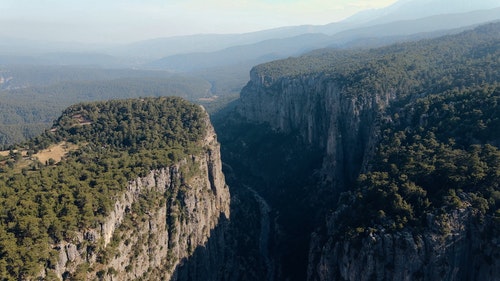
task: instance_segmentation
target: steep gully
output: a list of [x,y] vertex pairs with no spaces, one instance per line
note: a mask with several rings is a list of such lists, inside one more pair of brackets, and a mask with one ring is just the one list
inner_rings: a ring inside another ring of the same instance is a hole
[[[319,152],[303,146],[299,138],[284,135],[274,132],[267,126],[239,122],[235,119],[226,119],[230,121],[224,124],[214,121],[221,141],[221,153],[225,165],[223,169],[230,187],[232,198],[237,198],[231,205],[231,222],[236,230],[238,248],[246,249],[241,255],[246,257],[244,263],[253,264],[249,270],[259,271],[258,278],[249,280],[305,280],[308,248],[309,233],[313,231],[313,225],[318,217],[317,211],[322,203],[303,194],[311,193],[316,177],[309,174],[310,170],[321,168]],[[244,241],[255,241],[250,244]]]

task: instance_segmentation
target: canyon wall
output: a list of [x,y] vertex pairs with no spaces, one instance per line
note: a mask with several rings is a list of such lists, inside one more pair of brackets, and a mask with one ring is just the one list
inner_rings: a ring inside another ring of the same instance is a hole
[[[131,181],[126,190],[117,198],[114,207],[97,227],[76,233],[71,241],[64,241],[52,247],[59,253],[46,268],[44,274],[47,278],[55,276],[65,280],[176,280],[179,268],[197,251],[206,247],[211,247],[211,251],[206,251],[206,255],[218,255],[217,248],[224,242],[216,243],[208,240],[221,240],[219,228],[224,227],[224,223],[229,217],[230,195],[221,169],[220,150],[215,133],[207,118],[207,133],[201,144],[202,152],[169,167],[152,171],[147,175]],[[202,275],[188,280],[218,280],[217,267],[221,267],[225,259],[220,256],[204,257],[197,266],[211,272],[216,272],[212,279],[206,279]]]
[[341,190],[347,181],[353,180],[362,168],[366,166],[366,162],[371,154],[376,140],[380,113],[396,95],[397,90],[393,89],[368,95],[346,95],[342,85],[338,83],[327,75],[316,74],[288,77],[271,78],[253,68],[251,72],[251,80],[243,90],[241,94],[241,101],[237,110],[248,122],[265,123],[269,124],[274,130],[288,134],[299,134],[304,142],[313,147],[322,151],[324,156],[322,174],[324,183],[333,184],[333,188]]
[[377,232],[367,232],[355,239],[335,239],[334,230],[336,226],[336,219],[333,215],[328,222],[328,235],[324,236],[317,234],[312,235],[309,261],[308,280],[460,280],[499,280],[500,272],[500,241],[496,235],[498,228],[494,221],[487,219],[480,222],[472,214],[470,208],[466,208],[449,213],[439,219],[429,214],[427,219],[429,226],[426,230],[417,231],[408,229],[396,232],[381,233]]

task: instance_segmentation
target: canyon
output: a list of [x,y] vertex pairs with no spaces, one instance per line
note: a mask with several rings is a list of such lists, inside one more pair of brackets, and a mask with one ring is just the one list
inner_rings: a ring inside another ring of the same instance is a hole
[[[4,158],[1,193],[12,196],[12,190],[21,189],[13,179],[44,183],[24,192],[37,200],[47,199],[67,223],[62,230],[55,221],[40,220],[41,234],[37,238],[50,248],[34,262],[28,261],[16,267],[0,262],[0,272],[6,280],[128,280],[224,281],[281,280],[299,281],[356,280],[500,280],[499,205],[500,127],[498,82],[500,78],[500,24],[496,23],[441,38],[396,44],[388,47],[364,50],[317,50],[302,56],[254,66],[239,99],[211,117],[200,107],[177,98],[133,99],[117,102],[81,104],[69,108],[45,135],[26,145],[27,152],[60,141],[76,142],[78,149],[59,162],[45,165],[21,154],[9,153]],[[9,205],[11,198],[0,202],[13,209],[3,213],[0,254],[12,259],[17,255],[14,246],[29,244],[30,222],[12,223],[30,201],[14,197],[17,203]],[[42,175],[54,170],[54,186],[63,190],[55,197]],[[63,178],[65,162],[88,170]],[[71,199],[75,211],[63,204],[67,198]],[[85,124],[75,121],[75,116],[85,116]],[[90,196],[110,195],[94,202]],[[52,214],[43,208],[43,220]],[[89,194],[79,193],[86,187]]]
[[[383,142],[400,122],[403,132],[419,131],[418,127],[432,126],[424,121],[430,114],[420,113],[416,106],[421,102],[432,106],[433,98],[429,91],[445,97],[452,81],[439,80],[447,76],[458,81],[464,77],[459,73],[468,69],[456,70],[453,65],[464,58],[477,53],[478,43],[487,38],[498,41],[498,24],[491,24],[459,35],[361,52],[349,52],[321,50],[302,57],[272,62],[254,67],[250,73],[251,79],[242,91],[240,99],[224,120],[213,118],[223,146],[223,159],[232,169],[238,179],[256,190],[271,206],[271,219],[275,222],[271,247],[274,251],[274,280],[497,280],[500,275],[498,226],[498,219],[494,213],[497,205],[492,203],[489,215],[478,209],[470,194],[458,189],[459,207],[428,207],[415,221],[415,226],[397,226],[393,229],[368,221],[369,227],[353,227],[351,237],[340,231],[351,220],[362,220],[378,209],[352,214],[349,210],[358,208],[356,198],[362,196],[364,191],[358,190],[360,176],[369,175],[386,164],[378,164]],[[471,76],[460,81],[462,87],[493,83],[494,90],[498,77],[495,69],[484,69],[486,76]],[[456,139],[464,146],[498,144],[498,136],[491,126],[485,139],[466,141],[463,135],[456,135]],[[473,56],[475,60],[498,64],[498,61],[491,61],[488,54],[498,54],[498,48],[486,42],[483,54]],[[478,40],[475,44],[470,41],[461,46],[453,45],[472,34]],[[493,189],[498,189],[498,183],[485,184]],[[427,57],[420,52],[434,49]],[[421,212],[416,205],[409,212]],[[426,194],[432,194],[433,190],[426,186]],[[454,59],[450,59],[449,53],[455,53]],[[431,74],[428,69],[440,69]]]

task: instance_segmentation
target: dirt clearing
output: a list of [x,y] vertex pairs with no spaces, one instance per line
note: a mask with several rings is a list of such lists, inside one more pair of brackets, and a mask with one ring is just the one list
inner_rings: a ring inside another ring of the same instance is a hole
[[54,145],[52,145],[48,148],[39,152],[39,153],[32,155],[35,157],[42,163],[46,163],[49,159],[53,159],[56,163],[61,161],[62,157],[63,157],[70,151],[77,149],[78,147],[77,145],[65,142],[61,142],[61,143]]

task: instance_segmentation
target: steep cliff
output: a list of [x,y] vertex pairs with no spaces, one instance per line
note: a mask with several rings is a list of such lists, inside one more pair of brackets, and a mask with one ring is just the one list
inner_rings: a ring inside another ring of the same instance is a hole
[[[260,66],[251,71],[251,80],[242,91],[240,100],[233,116],[234,124],[221,128],[224,161],[228,163],[234,168],[240,167],[239,178],[255,188],[272,206],[276,225],[273,240],[270,246],[273,250],[276,270],[273,280],[304,280],[306,276],[309,236],[318,225],[338,196],[349,184],[353,182],[372,154],[377,137],[376,131],[381,113],[396,94],[396,89],[392,88],[372,95],[347,95],[344,83],[322,73],[302,73],[296,76],[271,76]],[[248,132],[238,133],[234,131],[234,127],[246,127]],[[228,131],[240,138],[226,138],[224,131]]]
[[[244,89],[232,115],[215,126],[220,129],[225,161],[231,165],[242,180],[253,187],[269,202],[277,224],[271,249],[276,250],[276,280],[479,280],[498,280],[498,258],[498,168],[498,96],[497,83],[500,77],[498,56],[499,24],[491,24],[457,35],[369,50],[348,51],[320,50],[307,55],[257,66],[251,71],[251,80]],[[225,136],[237,132],[238,126],[248,128],[249,133],[239,133],[239,137]],[[303,265],[292,260],[304,261]]]
[[[203,153],[191,156],[167,168],[150,171],[147,176],[138,178],[130,182],[125,192],[115,201],[113,210],[97,228],[77,233],[72,241],[64,241],[53,246],[58,252],[57,262],[52,267],[59,278],[79,279],[85,276],[86,279],[119,280],[170,280],[175,273],[175,269],[183,264],[183,260],[188,259],[198,247],[205,247],[212,231],[224,220],[229,218],[229,191],[222,174],[219,147],[215,133],[206,116],[207,130],[202,142]],[[143,207],[144,200],[148,201],[148,207]],[[222,262],[223,257],[217,256]]]
[[498,223],[488,219],[480,223],[469,208],[468,208],[454,211],[446,215],[446,234],[442,230],[442,218],[428,217],[428,227],[424,230],[415,231],[407,229],[396,232],[368,232],[359,238],[336,240],[334,219],[330,220],[328,226],[330,238],[326,242],[317,234],[312,235],[308,280],[499,280],[500,272],[500,260],[499,251],[500,247]]

